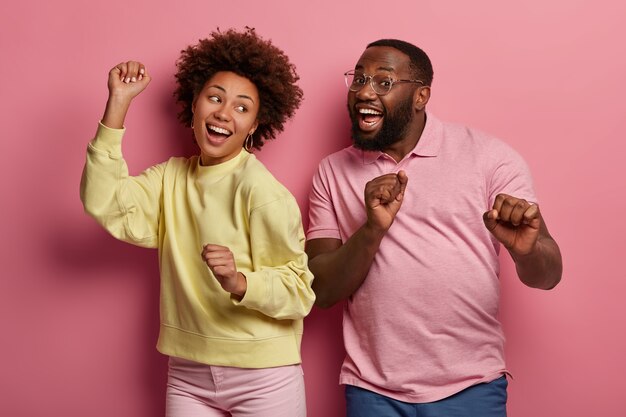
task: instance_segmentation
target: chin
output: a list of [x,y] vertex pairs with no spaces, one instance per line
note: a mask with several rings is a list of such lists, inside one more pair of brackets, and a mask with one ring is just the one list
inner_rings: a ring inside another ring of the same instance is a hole
[[377,141],[375,137],[373,138],[367,138],[360,135],[356,135],[352,134],[352,139],[354,147],[366,151],[383,151],[384,147]]

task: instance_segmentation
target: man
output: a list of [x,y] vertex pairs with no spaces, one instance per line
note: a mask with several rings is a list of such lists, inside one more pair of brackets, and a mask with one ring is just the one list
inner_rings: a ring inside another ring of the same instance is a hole
[[506,369],[503,356],[503,333],[497,317],[499,299],[498,254],[501,243],[510,253],[521,281],[532,288],[552,289],[561,279],[562,265],[559,249],[546,227],[537,204],[527,166],[519,155],[499,140],[461,126],[441,122],[425,110],[431,93],[433,71],[429,58],[421,49],[404,41],[384,39],[369,44],[352,71],[346,73],[348,104],[354,145],[324,158],[312,184],[307,250],[319,307],[328,307],[347,298],[344,314],[344,341],[347,354],[341,370],[340,383],[345,384],[348,417],[393,416],[499,417],[506,415]]

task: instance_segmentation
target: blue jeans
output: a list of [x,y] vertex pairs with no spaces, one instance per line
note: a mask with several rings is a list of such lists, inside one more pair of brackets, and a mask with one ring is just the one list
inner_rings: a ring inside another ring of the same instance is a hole
[[503,376],[491,382],[475,385],[451,396],[438,401],[427,403],[409,403],[400,401],[354,386],[346,385],[345,392],[347,411],[347,417],[506,417],[507,388],[508,384],[506,377]]

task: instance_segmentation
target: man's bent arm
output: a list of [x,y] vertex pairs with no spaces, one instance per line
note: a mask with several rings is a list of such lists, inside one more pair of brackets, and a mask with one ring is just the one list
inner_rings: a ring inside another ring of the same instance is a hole
[[396,174],[387,174],[377,177],[366,184],[364,192],[364,200],[367,213],[367,221],[342,245],[340,239],[330,238],[324,238],[312,239],[307,242],[306,251],[309,258],[309,268],[314,275],[313,289],[316,294],[316,304],[321,307],[327,308],[352,295],[361,285],[365,279],[383,238],[391,226],[397,213],[401,206],[408,179],[404,171],[400,171]]
[[515,263],[518,276],[523,283],[530,287],[548,290],[553,288],[560,282],[562,274],[562,259],[559,247],[548,231],[544,221],[541,218],[541,222],[538,239],[532,252],[525,255],[517,255],[511,251],[509,251]]
[[314,276],[312,287],[316,295],[316,305],[323,308],[328,308],[352,295],[362,284],[367,275],[375,255],[385,234],[385,230],[376,230],[366,224],[360,228],[342,245],[340,239],[327,238],[313,239],[308,241],[306,245],[306,251],[309,258],[309,268]]

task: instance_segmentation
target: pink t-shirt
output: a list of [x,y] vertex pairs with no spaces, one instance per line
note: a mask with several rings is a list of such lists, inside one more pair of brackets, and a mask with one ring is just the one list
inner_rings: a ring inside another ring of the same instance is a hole
[[496,194],[504,193],[536,202],[529,171],[523,159],[506,144],[480,132],[461,126],[442,122],[429,113],[426,126],[415,149],[398,163],[384,153],[363,151],[350,147],[328,156],[322,161],[314,178],[310,201],[310,225],[306,239],[337,238],[345,242],[366,220],[363,198],[365,183],[380,175],[405,170],[409,179],[404,200],[393,224],[383,240],[364,283],[347,301],[344,312],[344,341],[347,354],[341,369],[340,383],[354,385],[403,401],[416,403],[437,401],[478,383],[491,381],[506,372],[503,348],[504,338],[498,318],[499,298],[499,244],[483,225],[482,216],[492,205]]

